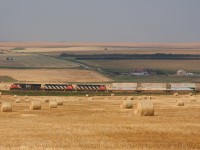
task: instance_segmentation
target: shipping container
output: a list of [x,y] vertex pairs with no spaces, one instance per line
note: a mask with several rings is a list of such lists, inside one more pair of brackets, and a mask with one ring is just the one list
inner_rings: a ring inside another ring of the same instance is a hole
[[137,83],[112,83],[111,88],[113,91],[132,91],[135,90],[133,91],[137,90]]
[[195,83],[170,83],[171,89],[173,91],[190,91],[195,90],[196,86]]
[[154,91],[158,90],[159,91],[163,91],[167,90],[166,86],[167,87],[166,83],[141,83],[141,87],[139,88],[143,91],[147,91],[146,90],[150,91]]

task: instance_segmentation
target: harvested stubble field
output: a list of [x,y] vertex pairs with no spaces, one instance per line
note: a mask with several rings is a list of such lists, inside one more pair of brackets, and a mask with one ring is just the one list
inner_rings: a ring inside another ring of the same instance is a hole
[[89,47],[85,46],[87,47],[75,47],[57,48],[27,48],[24,50],[20,50],[20,52],[27,53],[34,53],[43,54],[51,56],[58,56],[63,53],[72,54],[90,55],[103,54],[154,54],[158,53],[167,54],[187,54],[191,55],[195,54],[199,55],[200,53],[200,48],[198,48],[192,49],[194,48],[184,49],[185,48],[178,49],[169,47],[163,48],[156,48],[152,47],[148,48],[132,47],[94,47]]
[[101,47],[67,47],[65,48],[27,48],[24,50],[20,50],[20,52],[29,53],[62,53],[64,52],[76,54],[86,54],[84,55],[91,54],[153,54],[157,53],[174,54],[200,54],[200,48],[192,49],[174,49],[169,47],[167,48],[160,48],[162,49],[156,48],[146,48],[128,47],[107,47],[109,48]]
[[[29,103],[24,103],[23,101],[24,97],[18,97],[23,102],[15,104],[13,96],[9,96],[3,95],[1,98],[2,101],[9,101],[13,102],[13,112],[10,113],[0,112],[0,128],[1,132],[0,137],[0,141],[1,149],[71,149],[75,150],[90,149],[112,149],[114,150],[119,149],[123,150],[128,149],[132,150],[137,149],[167,150],[171,149],[175,150],[180,149],[200,149],[200,122],[199,118],[200,114],[200,103],[199,99],[193,103],[186,99],[186,105],[183,107],[175,107],[176,99],[184,97],[183,95],[173,96],[152,96],[152,102],[154,103],[155,111],[155,116],[147,117],[134,116],[134,110],[120,110],[119,106],[123,97],[108,97],[108,100],[104,100],[106,97],[93,97],[93,100],[88,100],[88,97],[75,97],[58,97],[64,101],[64,105],[57,108],[51,109],[48,107],[48,103],[42,103],[42,110],[32,111],[29,110]],[[43,97],[29,97],[30,100],[39,100]],[[135,108],[137,100],[133,100],[134,108]],[[200,98],[200,96],[195,95],[196,98]]]
[[89,70],[68,69],[0,69],[1,75],[2,76],[9,76],[13,78],[18,81],[27,82],[47,83],[60,83],[65,82],[63,83],[70,82],[103,82],[110,81],[109,79],[93,71]]

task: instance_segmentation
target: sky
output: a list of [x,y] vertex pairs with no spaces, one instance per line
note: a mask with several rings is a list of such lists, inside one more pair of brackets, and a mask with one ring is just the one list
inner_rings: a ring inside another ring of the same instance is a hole
[[166,43],[173,42],[175,43],[180,42],[200,42],[200,0],[0,0],[0,41],[41,41],[54,42],[58,41],[69,42],[162,42]]

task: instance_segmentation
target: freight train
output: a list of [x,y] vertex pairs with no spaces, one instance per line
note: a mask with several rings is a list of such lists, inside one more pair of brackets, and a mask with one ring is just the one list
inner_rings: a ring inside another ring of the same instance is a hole
[[187,91],[191,92],[196,91],[194,92],[199,92],[200,90],[200,83],[121,83],[101,84],[34,84],[18,83],[14,83],[10,86],[10,90],[23,90],[42,91],[69,91],[73,92],[74,91],[79,92],[77,91],[97,92],[139,92],[143,93],[148,92],[174,92],[172,91],[181,92],[187,92]]

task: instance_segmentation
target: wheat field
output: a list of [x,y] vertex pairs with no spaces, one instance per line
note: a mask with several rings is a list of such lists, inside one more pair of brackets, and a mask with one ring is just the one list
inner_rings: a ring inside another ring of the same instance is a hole
[[[107,97],[93,97],[93,101],[89,100],[85,97],[58,97],[64,101],[64,105],[52,110],[48,107],[48,103],[42,103],[42,110],[29,111],[29,103],[24,103],[23,97],[18,96],[22,103],[14,103],[14,99],[13,96],[7,96],[3,95],[1,98],[2,101],[8,101],[12,102],[13,108],[13,112],[9,113],[0,112],[0,128],[1,132],[0,137],[0,145],[1,149],[36,149],[40,150],[45,149],[68,149],[79,150],[94,149],[101,150],[105,149],[122,150],[126,149],[135,150],[139,149],[156,150],[200,149],[200,122],[199,118],[200,114],[200,96],[196,95],[197,102],[193,103],[188,100],[185,100],[185,107],[175,107],[176,99],[186,97],[180,94],[178,97],[170,96],[161,96],[151,95],[155,110],[155,116],[147,117],[139,117],[134,115],[134,109],[122,110],[119,108],[122,97],[118,96],[108,97],[108,100],[103,100]],[[40,100],[44,97],[35,97],[29,96],[29,100]],[[137,100],[133,100],[134,108],[135,108]]]
[[110,81],[110,79],[94,71],[90,70],[69,69],[68,69],[0,69],[1,75],[2,76],[9,76],[18,81],[24,82],[47,83],[58,83],[77,82],[105,82]]

